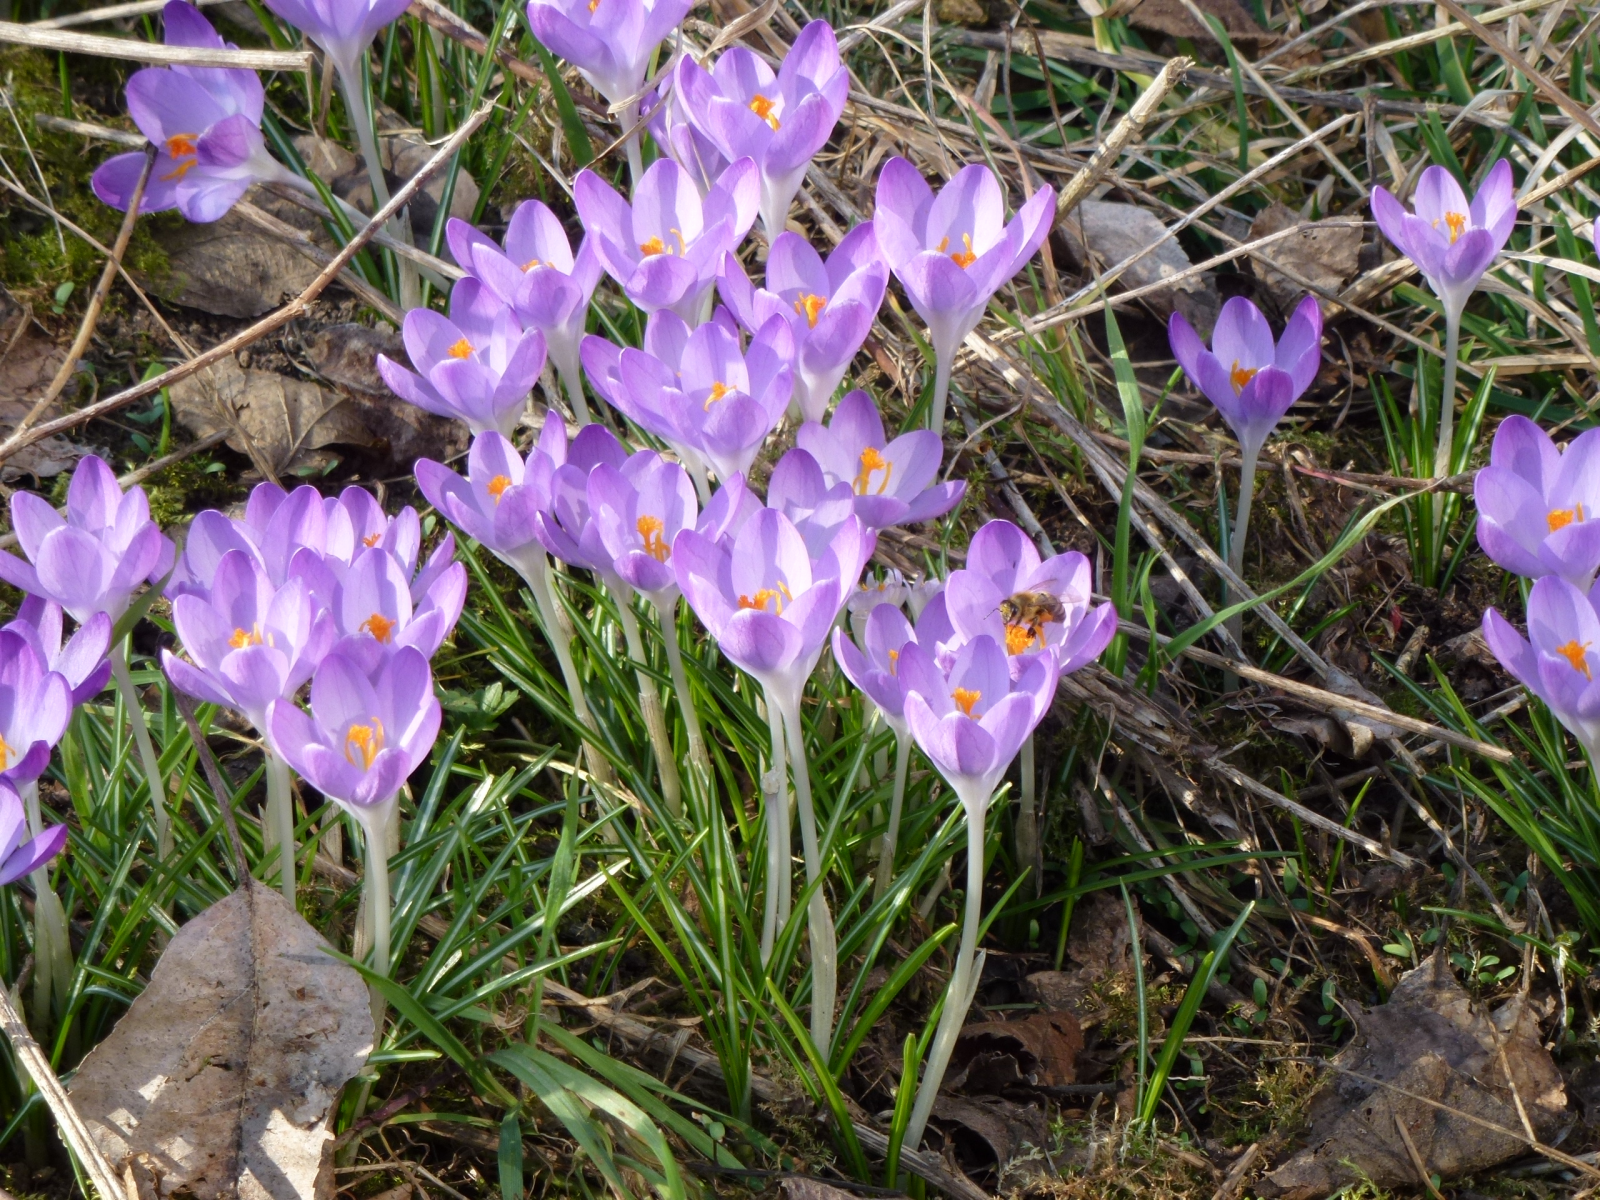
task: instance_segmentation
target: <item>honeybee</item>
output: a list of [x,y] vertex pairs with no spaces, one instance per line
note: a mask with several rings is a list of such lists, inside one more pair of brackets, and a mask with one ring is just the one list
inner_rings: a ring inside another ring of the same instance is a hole
[[1044,643],[1043,627],[1050,622],[1065,622],[1066,608],[1058,597],[1046,591],[1023,591],[1015,594],[1000,602],[998,610],[1009,631],[1016,630],[1026,633],[1028,639],[1019,646],[1011,647],[1012,639],[1008,637],[1008,649],[1016,654],[1036,642],[1042,647]]

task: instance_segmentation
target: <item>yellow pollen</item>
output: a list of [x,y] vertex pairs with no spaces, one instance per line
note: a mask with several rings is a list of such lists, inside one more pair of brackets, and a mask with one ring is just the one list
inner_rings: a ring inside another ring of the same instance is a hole
[[665,563],[671,555],[670,547],[663,539],[664,523],[662,519],[651,515],[645,515],[638,518],[636,522],[636,529],[644,541],[644,551],[659,562]]
[[229,640],[230,648],[239,649],[252,645],[260,645],[264,642],[259,623],[255,623],[251,630],[247,631],[241,627],[235,629]]
[[645,242],[639,244],[640,251],[647,256],[654,256],[669,252],[661,237],[652,237]]
[[396,622],[375,611],[358,627],[358,631],[369,633],[380,643],[388,643],[391,639]]
[[458,359],[464,360],[470,357],[475,350],[467,338],[462,337],[449,348],[448,352],[449,356]]
[[197,135],[191,134],[177,134],[167,139],[166,145],[169,155],[174,158],[183,158],[197,155]]
[[778,131],[780,127],[779,119],[774,115],[775,102],[765,96],[757,94],[750,102],[748,107],[759,117],[767,122],[773,131]]
[[1465,229],[1468,219],[1466,215],[1454,212],[1447,212],[1443,218],[1449,230],[1450,243],[1454,244]]
[[767,611],[769,602],[773,605],[772,611],[777,614],[781,614],[783,605],[783,597],[778,589],[764,589],[757,590],[754,597],[743,595],[739,596],[738,605],[740,609],[752,609]]
[[1581,523],[1586,519],[1581,502],[1573,508],[1551,510],[1547,516],[1548,532],[1553,533],[1574,522]]
[[734,390],[721,381],[714,381],[708,398],[703,407],[704,411],[709,411],[712,404],[720,400]]
[[955,688],[952,693],[952,699],[961,711],[969,717],[973,716],[973,707],[981,697],[981,692],[977,690],[971,690],[963,688]]
[[1556,653],[1567,659],[1574,670],[1582,672],[1587,679],[1592,679],[1592,674],[1586,660],[1586,649],[1590,643],[1586,642],[1581,644],[1574,639],[1562,646],[1556,648]]
[[820,314],[828,302],[825,297],[813,294],[804,294],[794,304],[795,311],[804,315],[807,319],[809,328],[815,328]]
[[879,450],[870,446],[863,449],[860,456],[861,469],[854,481],[854,491],[859,495],[867,494],[873,472],[883,471],[883,479],[876,493],[880,495],[885,492],[892,472],[892,464],[883,458]]
[[542,265],[542,261],[536,258],[533,258],[522,264],[521,269],[524,273],[528,272]]
[[494,499],[497,506],[505,492],[512,484],[511,479],[505,475],[495,475],[486,486],[486,491]]
[[365,536],[362,540],[363,545],[369,548],[375,546],[382,540],[382,533],[373,533]]
[[964,250],[953,253],[950,256],[957,265],[964,269],[968,268],[972,263],[976,261],[977,255],[973,252],[970,235],[963,233],[962,238],[964,245]]
[[1042,635],[1031,627],[1024,625],[1006,625],[1005,630],[1005,639],[1007,654],[1013,656],[1021,654],[1028,650],[1037,638],[1042,644]]
[[594,14],[598,7],[600,0],[590,0],[588,7],[590,13]]
[[384,744],[384,733],[381,721],[374,716],[369,724],[353,724],[347,731],[345,745],[345,754],[348,761],[364,770],[369,770]]
[[890,665],[890,674],[894,676],[897,672],[897,665],[900,651],[891,649],[887,653],[888,660]]
[[1236,394],[1240,393],[1245,386],[1258,374],[1259,368],[1240,368],[1237,358],[1233,363],[1230,373],[1230,382]]
[[0,737],[0,770],[6,769],[10,764],[12,756],[12,752],[9,746],[5,741],[3,737]]
[[948,248],[949,242],[948,236],[944,236],[941,240],[937,247],[935,252],[941,254],[945,253]]

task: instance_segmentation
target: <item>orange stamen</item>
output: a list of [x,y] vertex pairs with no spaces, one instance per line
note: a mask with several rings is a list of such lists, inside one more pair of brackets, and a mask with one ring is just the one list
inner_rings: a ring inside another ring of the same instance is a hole
[[738,605],[739,609],[754,609],[768,612],[767,606],[770,601],[773,605],[773,612],[781,615],[783,604],[783,597],[778,589],[763,589],[757,590],[754,597],[743,595],[739,596]]
[[1034,629],[1024,625],[1006,625],[1005,630],[1006,653],[1011,656],[1022,654],[1030,648],[1036,639],[1043,641]]
[[892,464],[883,458],[879,450],[873,447],[867,447],[862,450],[860,457],[861,469],[854,481],[854,489],[857,495],[866,495],[870,484],[870,476],[877,471],[881,471],[885,474],[882,481],[875,494],[884,494],[892,472]]
[[397,623],[381,614],[375,612],[358,627],[358,631],[369,633],[380,643],[387,643],[391,640],[393,629]]
[[955,688],[952,693],[952,699],[961,711],[969,717],[973,716],[973,707],[981,697],[981,692],[977,690],[971,690],[963,688]]
[[1581,644],[1574,639],[1562,646],[1556,648],[1556,653],[1567,659],[1575,671],[1582,671],[1586,678],[1592,680],[1592,674],[1586,660],[1586,648],[1591,643],[1586,642]]
[[524,273],[528,272],[542,265],[542,261],[536,258],[533,258],[522,264],[521,269]]
[[174,158],[182,158],[197,155],[197,135],[191,134],[177,134],[167,139],[166,145],[169,155]]
[[[347,731],[345,743],[345,753],[347,760],[353,765],[358,765],[364,770],[369,770],[384,744],[384,733],[381,721],[375,716],[368,725],[354,724]],[[358,764],[357,755],[361,758]]]
[[7,768],[10,764],[12,757],[12,753],[11,749],[5,741],[3,737],[0,737],[0,770]]
[[448,353],[450,357],[462,360],[469,358],[475,350],[466,337],[462,337],[449,348]]
[[970,235],[964,233],[962,237],[965,249],[951,254],[950,256],[957,265],[964,269],[968,268],[972,263],[976,261],[977,255],[973,252]]
[[1236,394],[1240,393],[1244,387],[1258,374],[1259,368],[1240,368],[1237,358],[1233,363],[1230,373],[1230,382]]
[[1465,214],[1453,212],[1447,212],[1443,218],[1449,230],[1450,243],[1454,244],[1464,231],[1468,220]]
[[382,533],[373,533],[363,537],[362,541],[364,546],[369,548],[375,546],[382,540]]
[[1551,510],[1547,516],[1548,532],[1553,533],[1576,521],[1582,523],[1585,519],[1583,508],[1581,503],[1572,508]]
[[639,244],[640,251],[647,256],[653,256],[668,253],[667,248],[662,239],[658,237],[651,237],[645,242]]
[[734,390],[721,381],[714,381],[708,398],[703,407],[704,411],[709,411],[712,404],[720,400]]
[[250,631],[246,631],[242,627],[236,628],[229,640],[230,648],[239,649],[252,645],[260,645],[264,642],[259,623],[255,623]]
[[900,651],[891,649],[887,653],[890,666],[890,672],[892,676],[897,673],[897,665]]
[[825,297],[813,294],[804,294],[794,304],[795,311],[804,315],[807,319],[809,328],[815,328],[820,314],[828,302]]
[[942,254],[946,252],[949,244],[949,237],[945,235],[937,246],[934,252]]
[[504,492],[513,484],[507,475],[495,475],[486,486],[486,491],[495,501],[498,506]]
[[774,115],[775,102],[763,95],[757,94],[750,102],[748,107],[759,117],[767,122],[773,131],[778,131],[780,127],[779,119]]
[[667,561],[671,553],[670,547],[663,539],[664,523],[662,519],[651,515],[647,515],[637,518],[636,529],[643,539],[645,552],[662,564]]

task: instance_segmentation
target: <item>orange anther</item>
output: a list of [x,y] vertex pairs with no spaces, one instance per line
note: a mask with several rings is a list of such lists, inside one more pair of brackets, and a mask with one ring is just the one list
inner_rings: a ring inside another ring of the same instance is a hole
[[981,697],[981,692],[977,690],[971,690],[963,688],[955,688],[952,693],[952,699],[960,710],[969,717],[973,716],[973,707]]
[[449,348],[448,353],[450,357],[462,360],[469,358],[474,353],[474,348],[466,337],[462,337]]
[[778,131],[780,127],[779,119],[773,114],[776,106],[774,101],[758,93],[750,102],[748,107],[759,117],[767,122],[773,131]]
[[1585,519],[1582,503],[1568,509],[1559,509],[1551,510],[1547,515],[1547,523],[1549,532],[1553,533],[1576,521],[1582,523]]
[[494,475],[486,486],[486,491],[495,501],[498,506],[504,492],[512,485],[511,479],[505,475]]
[[358,765],[364,770],[369,770],[384,744],[384,734],[381,721],[374,716],[369,724],[353,724],[347,731],[345,742],[345,753],[347,760],[353,765]]
[[1259,368],[1241,368],[1237,359],[1233,363],[1230,373],[1230,382],[1236,394],[1240,393],[1245,386],[1258,374]]
[[804,294],[794,304],[795,311],[804,315],[808,322],[808,327],[815,328],[820,314],[827,304],[826,298],[813,294]]
[[666,562],[672,553],[670,547],[663,539],[664,523],[662,519],[651,515],[644,515],[636,519],[636,529],[644,541],[644,551],[659,562]]
[[374,612],[358,627],[358,631],[369,633],[380,643],[388,643],[391,639],[396,622],[379,613]]
[[1592,674],[1586,660],[1586,650],[1589,643],[1578,643],[1575,639],[1555,649],[1556,653],[1567,659],[1574,670],[1582,672],[1587,679],[1592,679]]

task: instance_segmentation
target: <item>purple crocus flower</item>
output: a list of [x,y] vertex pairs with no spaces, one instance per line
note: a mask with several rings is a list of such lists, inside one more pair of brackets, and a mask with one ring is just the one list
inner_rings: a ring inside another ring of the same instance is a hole
[[1600,567],[1600,473],[1600,428],[1583,432],[1561,451],[1547,433],[1526,417],[1514,415],[1503,420],[1495,433],[1489,465],[1477,473],[1473,494],[1479,511],[1477,537],[1486,554],[1503,568],[1530,578],[1557,575],[1578,587],[1588,589]]
[[7,780],[0,776],[0,886],[8,885],[42,867],[59,853],[67,841],[68,829],[65,825],[53,825],[36,837],[24,841],[28,829],[24,806],[16,788]]
[[849,94],[849,74],[840,61],[834,30],[825,20],[813,20],[801,31],[775,74],[764,60],[743,45],[727,49],[709,72],[687,54],[678,60],[673,91],[696,129],[729,161],[750,157],[759,167],[761,178],[760,216],[770,244],[784,231],[788,213],[811,159],[832,134]]
[[349,76],[357,67],[357,63],[378,32],[400,17],[409,6],[408,0],[267,0],[267,6],[281,18],[297,28],[327,52],[342,75]]
[[792,521],[770,507],[751,516],[729,546],[691,529],[680,532],[673,545],[672,558],[678,585],[697,615],[731,661],[774,692],[798,706],[801,691],[825,643],[831,627],[875,546],[876,536],[853,516],[847,519],[823,554],[813,557]]
[[579,351],[590,300],[603,271],[587,236],[574,256],[564,227],[552,211],[539,200],[528,200],[519,205],[507,226],[503,249],[469,224],[453,217],[446,225],[447,238],[455,260],[513,310],[524,326],[538,330],[544,338],[550,360],[557,368],[579,424],[588,424],[589,417],[579,372]]
[[[1075,550],[1043,560],[1029,538],[1012,522],[997,519],[984,525],[970,541],[965,568],[952,572],[944,588],[945,605],[957,637],[963,642],[986,636],[1006,651],[1014,674],[1021,674],[1030,658],[1047,651],[1056,659],[1061,674],[1069,674],[1099,656],[1116,632],[1117,616],[1112,603],[1091,607],[1092,568],[1085,556]],[[1048,596],[1054,605],[1046,606],[1035,601],[1024,607],[1013,598],[1023,594]]]
[[168,596],[208,592],[221,559],[230,551],[242,550],[257,559],[274,586],[280,586],[291,577],[296,556],[304,552],[319,558],[325,549],[327,534],[327,504],[316,488],[304,484],[289,493],[275,483],[263,482],[251,490],[242,519],[234,519],[217,510],[202,510],[191,522],[182,553],[167,589]]
[[658,146],[688,172],[704,197],[730,163],[713,142],[698,130],[689,118],[679,97],[672,87],[670,77],[641,102],[641,113],[650,114],[647,127]]
[[1267,321],[1256,306],[1243,296],[1227,300],[1215,326],[1210,350],[1182,314],[1174,311],[1169,321],[1169,342],[1187,376],[1218,409],[1239,441],[1243,456],[1254,456],[1294,402],[1312,385],[1320,363],[1322,320],[1316,297],[1306,296],[1294,312],[1276,344]]
[[[633,455],[619,467],[607,462],[597,465],[587,478],[587,498],[592,536],[602,551],[602,573],[646,595],[659,610],[669,610],[678,593],[671,558],[673,541],[681,530],[697,528],[698,504],[693,484],[683,467],[647,450]],[[734,486],[743,487],[743,479],[736,476]]]
[[57,603],[30,595],[23,602],[16,617],[2,628],[24,638],[49,671],[60,673],[68,682],[74,707],[100,693],[110,678],[111,666],[108,656],[113,625],[109,616],[102,612],[95,613],[63,644],[63,610]]
[[1004,219],[1004,196],[999,182],[990,168],[979,163],[962,168],[936,196],[924,178],[908,160],[897,157],[885,163],[878,177],[873,225],[881,253],[928,327],[936,364],[930,428],[941,432],[949,375],[956,350],[981,319],[992,296],[1024,266],[1048,234],[1055,213],[1053,189],[1041,186],[1008,224]]
[[173,568],[175,548],[150,518],[147,496],[137,485],[124,493],[109,466],[97,456],[86,455],[76,467],[69,486],[65,519],[43,498],[28,492],[16,492],[11,499],[12,524],[28,563],[8,553],[0,553],[0,581],[58,604],[82,624],[97,612],[105,612],[114,620],[125,612],[134,591],[142,582],[159,582]]
[[937,519],[954,509],[965,495],[966,481],[935,482],[943,456],[943,439],[934,430],[914,430],[888,441],[876,406],[866,391],[855,390],[844,396],[827,426],[809,420],[797,433],[796,444],[816,460],[829,484],[847,483],[854,497],[854,512],[872,529]]
[[[225,215],[254,182],[288,182],[296,178],[267,153],[260,128],[264,98],[263,86],[254,70],[181,66],[139,69],[126,83],[128,110],[139,129],[159,150],[140,202],[141,214],[177,208],[191,222],[212,222]],[[109,158],[94,173],[91,183],[99,199],[125,212],[144,167],[145,152],[135,151]],[[166,45],[229,48],[197,9],[183,0],[171,0],[162,11]]]
[[329,607],[339,637],[339,652],[364,665],[370,675],[379,662],[410,646],[430,658],[453,630],[463,608],[468,582],[463,564],[451,563],[416,601],[413,597],[410,574],[397,555],[378,546],[360,553],[336,589]]
[[1495,608],[1489,608],[1484,614],[1482,630],[1486,643],[1506,670],[1549,707],[1560,722],[1575,736],[1593,762],[1600,762],[1600,684],[1593,675],[1600,662],[1600,614],[1594,605],[1600,597],[1593,589],[1588,594],[1558,575],[1547,575],[1533,584],[1527,603],[1528,638],[1524,638]]
[[469,451],[466,478],[442,464],[425,458],[417,461],[415,469],[419,488],[432,505],[449,521],[508,563],[531,569],[543,553],[535,533],[535,516],[549,505],[551,475],[566,459],[567,445],[565,427],[557,413],[548,415],[540,439],[525,461],[503,436],[491,430],[476,436]]
[[41,775],[49,763],[51,752],[66,730],[73,711],[72,689],[63,675],[51,670],[25,637],[8,629],[0,632],[0,778],[16,786],[31,783]]
[[190,662],[163,649],[162,665],[173,685],[194,698],[238,711],[262,734],[267,733],[267,712],[274,699],[293,697],[335,641],[336,631],[330,614],[319,611],[307,586],[296,578],[275,588],[258,561],[241,549],[226,553],[218,567],[208,595],[184,594],[173,601],[173,623]]
[[870,222],[853,228],[825,262],[802,236],[791,232],[780,233],[772,243],[766,267],[766,287],[755,289],[734,253],[725,256],[718,280],[720,294],[741,325],[752,334],[776,314],[788,318],[796,343],[794,405],[805,421],[822,421],[833,395],[870,330],[885,291],[888,273],[879,256]]
[[669,307],[691,324],[703,320],[702,310],[725,254],[739,245],[755,219],[760,183],[755,162],[742,158],[729,166],[703,199],[691,176],[673,160],[664,158],[651,165],[636,187],[631,205],[591,170],[584,170],[574,182],[573,199],[601,264],[634,303],[647,312]]
[[[653,343],[647,330],[646,350],[616,349],[602,339],[587,338],[583,347],[585,368],[595,388],[632,421],[667,441],[690,466],[708,465],[722,482],[747,473],[765,439],[781,418],[792,394],[794,338],[785,318],[773,317],[741,352],[738,334],[730,330],[731,322],[710,321],[693,330],[684,341],[677,369],[648,350]],[[662,330],[682,328],[669,317],[651,325]],[[663,335],[654,344],[664,354],[663,343],[677,344]]]
[[548,553],[570,565],[598,571],[609,566],[609,559],[595,529],[591,528],[588,483],[591,472],[603,464],[620,469],[628,460],[628,451],[603,425],[593,424],[582,429],[568,448],[565,461],[551,472],[548,505],[537,514],[534,521],[535,534]]
[[536,327],[524,330],[516,315],[495,293],[473,278],[457,281],[452,292],[449,318],[428,308],[412,308],[404,317],[403,334],[408,357],[421,374],[413,373],[380,353],[376,365],[385,382],[398,396],[434,414],[463,421],[474,434],[493,428],[508,436],[514,433],[547,357],[545,337]]
[[1416,265],[1442,303],[1451,322],[1456,323],[1482,275],[1509,240],[1518,212],[1509,163],[1502,158],[1494,164],[1470,204],[1454,176],[1444,166],[1430,166],[1423,172],[1413,197],[1414,212],[1409,212],[1387,189],[1374,187],[1371,199],[1372,216],[1386,237]]
[[873,606],[864,623],[860,648],[840,629],[833,629],[832,646],[835,657],[843,673],[869,700],[899,738],[909,734],[904,715],[904,686],[897,664],[905,645],[918,641],[916,631],[897,605],[880,601]]
[[803,449],[797,447],[785,453],[775,466],[768,483],[767,506],[785,515],[800,533],[813,557],[823,553],[838,531],[854,512],[853,494],[847,484],[829,482],[814,458]]

